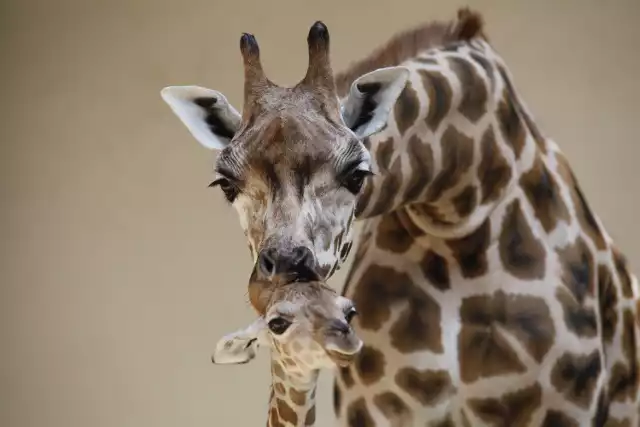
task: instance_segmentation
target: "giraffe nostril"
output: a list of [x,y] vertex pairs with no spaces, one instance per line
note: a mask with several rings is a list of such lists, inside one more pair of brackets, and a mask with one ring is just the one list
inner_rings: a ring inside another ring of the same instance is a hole
[[351,330],[349,324],[341,320],[337,319],[331,323],[330,328],[332,331],[337,332],[344,335],[348,334]]
[[300,264],[307,265],[313,264],[313,255],[311,250],[305,247],[296,247],[293,251],[291,264],[295,266]]
[[259,268],[262,274],[266,276],[271,276],[274,272],[276,264],[275,253],[274,249],[267,249],[261,251],[258,257],[258,262]]

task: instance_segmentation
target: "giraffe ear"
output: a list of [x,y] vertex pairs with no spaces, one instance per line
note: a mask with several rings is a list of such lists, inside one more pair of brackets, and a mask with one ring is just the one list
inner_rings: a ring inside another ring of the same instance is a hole
[[403,66],[395,67],[381,68],[361,76],[352,83],[349,94],[342,102],[341,109],[344,122],[359,138],[364,138],[380,131],[385,125],[396,101],[405,87],[409,77],[409,70]]
[[266,330],[266,324],[264,317],[260,317],[246,328],[234,332],[226,335],[219,340],[212,358],[213,364],[242,364],[247,363],[255,358],[262,337],[262,333]]
[[163,88],[160,95],[196,139],[204,146],[212,150],[221,150],[229,144],[240,126],[241,116],[235,108],[229,104],[225,96],[219,92],[209,89],[196,86],[171,86]]

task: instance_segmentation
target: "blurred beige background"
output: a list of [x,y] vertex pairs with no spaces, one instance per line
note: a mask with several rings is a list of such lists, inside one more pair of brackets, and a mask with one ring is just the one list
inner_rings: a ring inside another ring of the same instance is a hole
[[[237,107],[241,107],[242,71],[237,42],[242,31],[255,33],[262,48],[264,64],[270,77],[281,84],[294,84],[306,68],[306,33],[315,19],[325,20],[332,35],[334,67],[339,69],[403,28],[431,18],[452,18],[459,3],[442,0],[279,2],[163,1],[3,0],[0,4],[0,173],[1,205],[0,216],[0,426],[9,427],[263,426],[268,395],[268,373],[266,353],[248,366],[213,367],[209,358],[215,342],[221,335],[249,323],[253,316],[246,302],[245,287],[251,263],[238,220],[219,192],[208,189],[214,157],[196,142],[160,98],[159,91],[165,85],[196,84],[222,90]],[[640,145],[638,138],[640,87],[640,1],[470,1],[485,14],[491,39],[510,65],[518,87],[546,131],[555,137],[567,153],[594,208],[640,273],[639,185]],[[331,426],[330,379],[325,374],[320,392],[319,426]],[[332,282],[341,286],[345,271]]]

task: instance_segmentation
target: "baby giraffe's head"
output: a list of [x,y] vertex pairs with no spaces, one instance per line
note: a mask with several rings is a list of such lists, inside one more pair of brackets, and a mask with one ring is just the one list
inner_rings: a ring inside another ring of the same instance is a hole
[[356,312],[352,302],[321,282],[298,283],[274,286],[258,319],[245,328],[224,336],[217,344],[212,360],[215,364],[232,364],[247,363],[255,357],[258,347],[263,344],[271,349],[272,358],[290,377],[303,379],[312,372],[336,365],[345,366],[352,362],[362,348],[362,341],[355,335],[350,323]]

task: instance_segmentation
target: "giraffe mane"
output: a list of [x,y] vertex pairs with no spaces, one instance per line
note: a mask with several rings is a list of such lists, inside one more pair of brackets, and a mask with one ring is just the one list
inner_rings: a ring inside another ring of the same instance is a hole
[[457,19],[448,22],[440,21],[434,21],[423,23],[415,27],[395,34],[383,44],[362,59],[350,65],[343,71],[337,74],[335,78],[337,92],[341,96],[346,95],[352,82],[360,76],[379,68],[395,66],[399,65],[406,60],[415,56],[420,52],[431,48],[445,46],[450,43],[470,40],[477,37],[487,39],[483,31],[484,21],[481,14],[468,8],[460,8],[457,13]]

